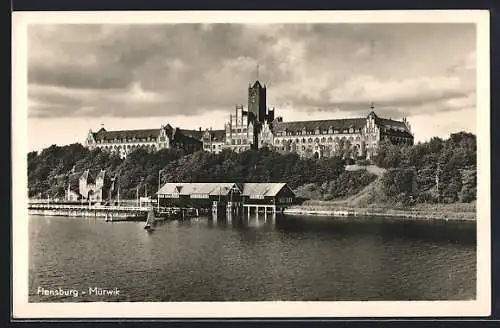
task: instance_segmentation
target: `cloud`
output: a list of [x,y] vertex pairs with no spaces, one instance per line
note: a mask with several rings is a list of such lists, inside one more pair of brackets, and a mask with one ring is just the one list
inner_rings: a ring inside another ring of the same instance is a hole
[[285,116],[288,109],[310,113],[317,111],[336,112],[365,115],[371,102],[375,102],[378,110],[390,114],[410,115],[423,111],[427,112],[456,110],[466,100],[468,106],[476,106],[471,101],[475,100],[475,31],[473,25],[457,24],[284,24],[265,25],[217,24],[75,25],[38,25],[29,27],[28,44],[28,92],[30,117],[48,118],[53,117],[101,117],[196,116],[211,110],[233,111],[235,104],[247,104],[247,84],[256,77],[259,63],[259,78],[268,85],[268,105],[275,108]]

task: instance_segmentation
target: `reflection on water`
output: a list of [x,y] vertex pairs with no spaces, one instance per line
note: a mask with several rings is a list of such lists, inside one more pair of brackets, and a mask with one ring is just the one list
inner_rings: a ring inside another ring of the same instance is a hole
[[[260,217],[221,219],[201,218],[183,221],[167,221],[158,224],[153,232],[143,230],[144,223],[132,222],[107,223],[99,219],[30,216],[30,301],[237,301],[292,300],[420,300],[471,299],[475,298],[476,256],[475,225],[449,221],[439,223],[385,220],[372,218],[360,219],[340,219],[305,217],[277,217],[260,215]],[[37,287],[86,290],[93,287],[120,290],[120,294],[112,296],[49,297],[37,295]]]

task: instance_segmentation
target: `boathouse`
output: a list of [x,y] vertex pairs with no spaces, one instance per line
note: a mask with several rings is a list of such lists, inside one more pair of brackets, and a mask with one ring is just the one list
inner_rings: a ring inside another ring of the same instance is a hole
[[274,212],[280,212],[285,208],[291,205],[295,198],[295,194],[286,183],[243,183],[242,197],[243,207],[250,211],[254,208],[258,213],[260,210]]
[[157,194],[159,205],[161,207],[181,207],[204,208],[210,208],[214,202],[222,203],[226,203],[230,202],[237,203],[241,201],[241,194],[242,188],[235,183],[165,183],[160,189]]
[[230,208],[231,210],[245,209],[249,212],[254,211],[258,212],[261,211],[273,213],[281,211],[293,203],[295,195],[289,186],[285,183],[167,183],[162,186],[157,194],[159,207],[177,207],[206,208],[215,207],[220,210],[219,205]]

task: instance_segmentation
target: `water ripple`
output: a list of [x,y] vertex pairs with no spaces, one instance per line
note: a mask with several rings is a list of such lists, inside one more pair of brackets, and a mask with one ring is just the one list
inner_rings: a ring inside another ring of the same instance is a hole
[[[228,222],[204,219],[194,222],[168,222],[161,225],[151,234],[146,233],[140,223],[106,223],[101,220],[56,217],[46,218],[32,216],[30,220],[30,270],[29,274],[30,302],[139,301],[252,301],[275,300],[421,300],[470,299],[475,297],[476,271],[475,227],[448,224],[366,221],[339,221],[310,218],[279,218],[275,221],[247,220]],[[85,290],[96,287],[121,290],[119,296],[48,297],[37,295],[37,287]]]

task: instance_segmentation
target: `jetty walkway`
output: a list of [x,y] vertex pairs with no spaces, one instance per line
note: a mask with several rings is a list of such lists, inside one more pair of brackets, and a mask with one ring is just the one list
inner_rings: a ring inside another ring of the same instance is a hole
[[192,208],[173,208],[146,206],[120,206],[93,204],[71,204],[31,202],[28,205],[28,213],[33,215],[52,216],[85,217],[95,217],[104,218],[108,221],[146,221],[148,213],[153,209],[158,219],[171,218],[186,218],[202,214],[206,214],[211,211]]
[[108,219],[106,220],[119,221],[130,221],[135,220],[142,221],[147,218],[147,214],[151,209],[150,207],[128,206],[112,206],[94,205],[56,204],[30,203],[28,206],[28,212],[33,215],[56,216],[87,217],[100,217]]

